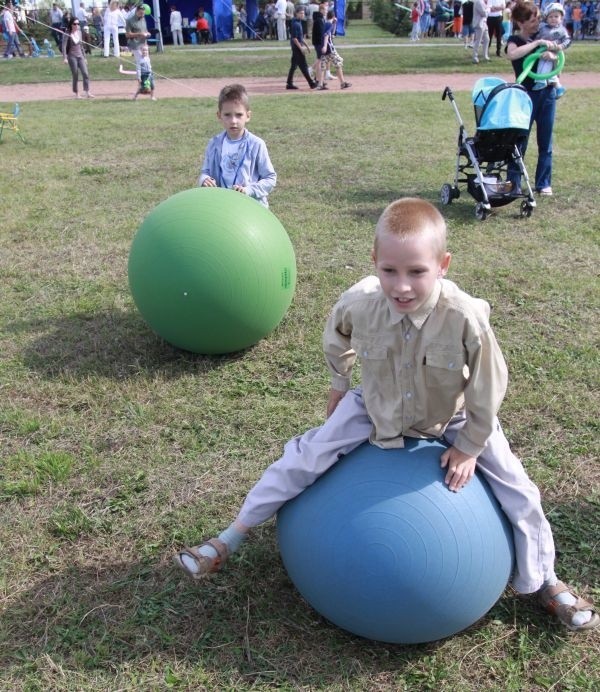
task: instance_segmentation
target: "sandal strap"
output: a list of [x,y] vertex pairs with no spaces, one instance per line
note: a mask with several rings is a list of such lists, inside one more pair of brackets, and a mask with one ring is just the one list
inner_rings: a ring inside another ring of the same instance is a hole
[[[578,599],[578,603],[574,605],[558,604],[552,612],[559,620],[563,624],[569,629],[573,631],[581,631],[595,629],[600,623],[600,617],[595,610],[593,606],[582,599]],[[573,625],[573,618],[575,614],[584,610],[592,610],[592,617],[588,622],[582,625]],[[586,606],[579,606],[579,601]]]
[[214,548],[217,553],[218,557],[219,565],[223,562],[228,558],[229,554],[228,545],[215,538],[210,538],[201,545],[209,545]]
[[555,597],[560,594],[571,591],[567,585],[561,581],[558,581],[556,585],[548,586],[539,592],[539,597],[541,602],[544,607],[552,612],[550,609],[560,605],[555,601]]
[[[217,539],[212,538],[204,542],[199,546],[195,547],[185,547],[180,550],[177,556],[177,562],[186,572],[190,573],[183,565],[180,558],[183,554],[187,555],[193,559],[198,568],[197,574],[192,574],[193,578],[197,579],[207,574],[219,571],[225,561],[229,555],[229,551],[227,545]],[[213,558],[208,557],[199,552],[200,547],[210,545],[217,553],[217,557]]]
[[[550,613],[556,616],[564,624],[571,629],[591,629],[597,627],[599,618],[597,610],[593,604],[578,596],[575,591],[559,580],[556,585],[546,587],[540,593],[540,600],[544,608]],[[578,627],[572,625],[573,617],[577,612],[585,611],[587,610],[592,611],[593,615],[591,620],[585,625]],[[574,604],[570,605],[561,603],[555,599],[559,594],[568,592],[577,600]]]
[[553,613],[558,606],[563,605],[556,601],[556,596],[562,593],[569,593],[577,599],[576,603],[568,607],[573,608],[578,611],[585,610],[595,610],[593,604],[578,596],[572,589],[562,582],[560,580],[556,585],[547,587],[540,593],[540,598],[543,606]]

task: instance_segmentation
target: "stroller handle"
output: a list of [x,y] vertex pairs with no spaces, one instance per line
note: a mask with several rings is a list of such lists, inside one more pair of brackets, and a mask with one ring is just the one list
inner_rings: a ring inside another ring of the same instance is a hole
[[450,87],[446,86],[443,92],[442,96],[442,100],[445,100],[447,96],[451,100],[449,101],[454,101],[454,98],[453,93]]

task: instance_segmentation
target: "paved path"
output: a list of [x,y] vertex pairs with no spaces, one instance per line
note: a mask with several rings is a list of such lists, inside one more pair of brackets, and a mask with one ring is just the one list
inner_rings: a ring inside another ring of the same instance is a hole
[[[447,84],[455,91],[471,91],[477,76],[471,73],[449,74],[423,74],[351,76],[352,88],[345,93],[435,92],[439,91],[440,95]],[[157,79],[156,89],[158,98],[197,97],[214,97],[225,84],[233,82],[233,78],[205,79]],[[70,81],[39,84],[26,84],[0,87],[0,100],[4,102],[18,102],[56,100],[71,100]],[[308,86],[299,75],[296,82],[300,88],[296,92],[285,91],[285,78],[248,78],[240,79],[252,95],[269,95],[280,94],[292,97],[309,92]],[[130,99],[135,89],[135,78],[129,78],[102,81],[92,81],[91,90],[97,98],[110,99]],[[600,73],[564,72],[561,76],[561,81],[570,90],[600,88]],[[338,81],[329,81],[330,91],[313,94],[317,98],[326,98],[328,94],[339,92]],[[494,73],[508,81],[513,79],[512,73]]]

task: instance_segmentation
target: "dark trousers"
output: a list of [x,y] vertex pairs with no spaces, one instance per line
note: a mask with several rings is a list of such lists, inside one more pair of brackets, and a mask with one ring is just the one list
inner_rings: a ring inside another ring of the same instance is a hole
[[496,55],[500,56],[501,53],[503,29],[502,24],[502,16],[487,17],[488,34],[489,32],[490,50],[495,36],[496,38]]
[[292,86],[294,73],[298,67],[308,83],[311,87],[313,83],[309,73],[305,55],[304,55],[303,51],[294,44],[292,44],[292,55],[290,68],[287,79],[287,84]]
[[87,64],[85,58],[68,55],[68,62],[72,75],[72,89],[74,94],[78,94],[78,73],[81,72],[83,83],[83,89],[86,94],[89,90],[89,76]]
[[62,27],[61,23],[53,23],[52,26],[52,30],[51,32],[58,48],[60,51],[62,44],[62,35],[61,31]]
[[[552,144],[553,127],[556,109],[556,89],[550,85],[541,90],[528,91],[533,107],[529,131],[535,121],[538,152],[538,157],[535,174],[535,189],[539,190],[551,186],[552,178],[553,149]],[[520,191],[521,178],[519,170],[513,162],[509,162],[507,174],[507,179],[512,182],[515,190]],[[529,136],[522,139],[517,145],[523,158],[527,149]]]

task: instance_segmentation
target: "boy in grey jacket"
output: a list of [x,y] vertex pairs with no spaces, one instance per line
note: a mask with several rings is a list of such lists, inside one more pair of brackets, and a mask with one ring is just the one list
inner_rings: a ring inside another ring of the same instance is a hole
[[246,125],[251,116],[248,95],[244,86],[239,84],[224,86],[219,95],[217,116],[224,127],[224,131],[210,140],[207,146],[201,171],[198,181],[198,186],[230,188],[254,198],[268,208],[268,195],[275,187],[277,178],[264,141],[247,130]]

